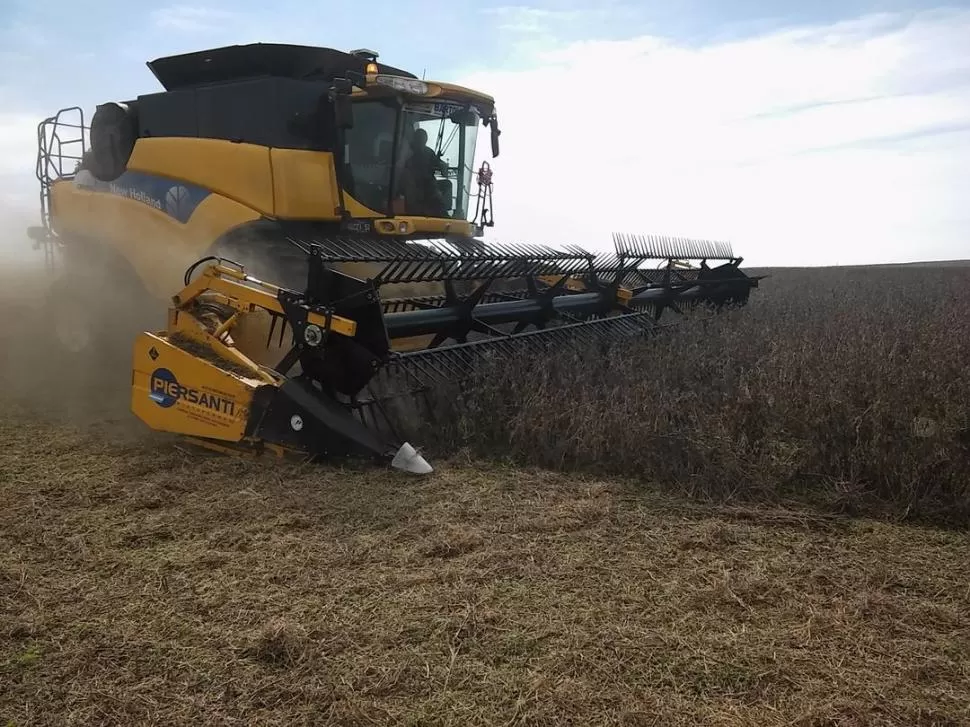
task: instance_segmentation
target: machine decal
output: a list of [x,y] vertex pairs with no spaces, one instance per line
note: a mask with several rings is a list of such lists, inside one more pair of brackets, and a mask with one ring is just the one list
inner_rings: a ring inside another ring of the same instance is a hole
[[352,218],[342,222],[341,224],[341,228],[347,231],[356,233],[365,234],[371,233],[373,230],[373,224],[370,220],[364,219],[356,219]]
[[410,111],[436,116],[447,115],[467,108],[467,104],[455,102],[446,102],[439,101],[432,103],[408,103],[406,109]]
[[180,384],[175,376],[168,368],[158,368],[152,373],[150,381],[150,398],[161,407],[166,408],[173,406],[181,400],[199,407],[232,416],[235,412],[235,401],[230,397],[187,387]]
[[156,175],[133,171],[127,171],[111,182],[105,182],[97,179],[89,172],[82,170],[75,178],[75,184],[80,188],[92,191],[105,192],[137,201],[163,212],[183,224],[187,222],[200,203],[211,194],[210,190],[194,185],[180,182]]

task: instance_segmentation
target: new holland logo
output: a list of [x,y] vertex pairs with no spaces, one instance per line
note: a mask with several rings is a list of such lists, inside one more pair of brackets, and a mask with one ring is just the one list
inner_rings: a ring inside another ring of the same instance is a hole
[[150,397],[155,403],[164,408],[172,407],[180,401],[229,415],[234,415],[235,403],[231,398],[218,396],[181,385],[171,371],[165,368],[158,368],[150,376]]

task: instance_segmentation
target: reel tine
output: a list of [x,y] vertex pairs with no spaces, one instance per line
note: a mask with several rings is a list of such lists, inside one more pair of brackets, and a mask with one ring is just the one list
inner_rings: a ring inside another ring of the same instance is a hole
[[731,244],[725,241],[706,240],[655,235],[636,235],[625,233],[613,233],[614,245],[618,258],[631,257],[643,260],[697,260],[710,259],[731,260],[735,258]]
[[375,240],[339,235],[331,237],[322,237],[304,241],[316,246],[327,263],[365,262],[385,264],[379,277],[381,284],[436,282],[447,280],[465,280],[514,277],[578,270],[591,255],[580,249],[557,250],[548,246],[519,243],[468,245],[460,246],[442,238],[419,241]]

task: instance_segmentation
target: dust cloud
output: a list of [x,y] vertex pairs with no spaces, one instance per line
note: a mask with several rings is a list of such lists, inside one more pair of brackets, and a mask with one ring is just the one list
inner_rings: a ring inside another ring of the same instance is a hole
[[[115,424],[137,428],[138,421],[130,411],[131,348],[137,332],[132,324],[134,320],[157,327],[159,310],[151,317],[144,301],[110,300],[116,295],[117,281],[110,280],[107,273],[86,270],[71,283],[81,293],[65,300],[63,286],[66,261],[56,253],[51,266],[43,245],[36,249],[26,230],[39,224],[39,216],[15,209],[0,209],[0,404],[43,419],[76,425]],[[59,337],[80,327],[74,324],[88,315],[97,340],[83,351],[73,352],[59,343]],[[76,302],[87,299],[108,303],[107,310],[118,310],[124,325]]]

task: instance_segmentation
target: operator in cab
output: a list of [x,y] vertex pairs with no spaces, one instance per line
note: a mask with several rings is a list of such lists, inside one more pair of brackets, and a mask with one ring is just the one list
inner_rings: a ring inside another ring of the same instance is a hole
[[409,139],[410,153],[404,165],[404,189],[408,213],[425,216],[440,217],[447,215],[448,207],[439,190],[435,176],[437,170],[447,175],[447,163],[441,158],[427,145],[428,135],[425,129],[417,128]]

